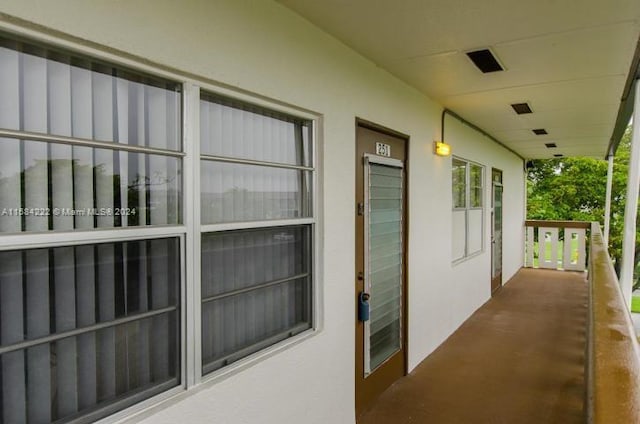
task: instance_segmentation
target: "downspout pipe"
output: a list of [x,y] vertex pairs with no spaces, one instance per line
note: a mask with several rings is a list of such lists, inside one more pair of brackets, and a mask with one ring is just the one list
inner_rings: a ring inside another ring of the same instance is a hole
[[505,149],[512,153],[518,157],[524,162],[525,158],[515,151],[479,127],[463,118],[454,112],[450,110],[445,108],[442,113],[441,118],[441,141],[446,142],[444,138],[445,126],[445,116],[448,115],[454,118],[490,139]]

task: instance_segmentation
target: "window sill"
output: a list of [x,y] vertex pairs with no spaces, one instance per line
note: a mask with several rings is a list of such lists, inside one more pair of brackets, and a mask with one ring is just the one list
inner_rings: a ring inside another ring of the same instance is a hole
[[461,258],[456,259],[452,261],[452,267],[454,267],[460,264],[468,261],[479,256],[480,256],[486,252],[483,248],[482,250],[475,252]]

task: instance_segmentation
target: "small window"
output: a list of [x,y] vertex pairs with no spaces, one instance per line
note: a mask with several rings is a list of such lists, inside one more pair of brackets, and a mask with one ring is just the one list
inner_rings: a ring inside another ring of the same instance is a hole
[[452,158],[452,260],[457,261],[482,251],[483,246],[484,212],[484,166],[458,158]]
[[[201,190],[202,254],[201,258],[202,328],[202,372],[206,374],[311,328],[312,282],[313,186],[312,122],[234,100],[203,93],[200,104],[201,118]],[[228,230],[227,224],[232,222],[235,228]]]

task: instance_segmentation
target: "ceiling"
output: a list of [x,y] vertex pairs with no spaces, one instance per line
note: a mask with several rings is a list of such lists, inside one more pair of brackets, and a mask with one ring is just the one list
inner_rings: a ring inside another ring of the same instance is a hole
[[[396,76],[422,91],[448,109],[482,129],[525,158],[550,158],[556,155],[605,157],[618,117],[640,35],[640,0],[490,0],[278,0],[283,4]],[[504,71],[483,74],[467,57],[466,52],[488,47],[504,67]],[[509,104],[528,102],[534,113],[518,116]],[[542,128],[548,131],[547,135],[535,135],[532,130]],[[546,148],[545,143],[556,143],[556,148]]]

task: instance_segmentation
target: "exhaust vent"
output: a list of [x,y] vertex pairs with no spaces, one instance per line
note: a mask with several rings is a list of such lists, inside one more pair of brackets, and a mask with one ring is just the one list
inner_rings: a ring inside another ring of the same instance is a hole
[[537,135],[546,135],[549,133],[544,129],[532,129],[533,133]]
[[529,103],[518,103],[514,104],[511,104],[511,106],[517,114],[529,114],[533,112],[528,104]]
[[555,143],[545,143],[545,146],[548,148],[557,148],[557,144]]
[[563,157],[565,155],[561,154],[554,154],[553,156],[557,158]]
[[466,54],[479,70],[484,73],[489,73],[493,72],[504,71],[504,69],[493,54],[488,48],[479,50],[468,52]]

